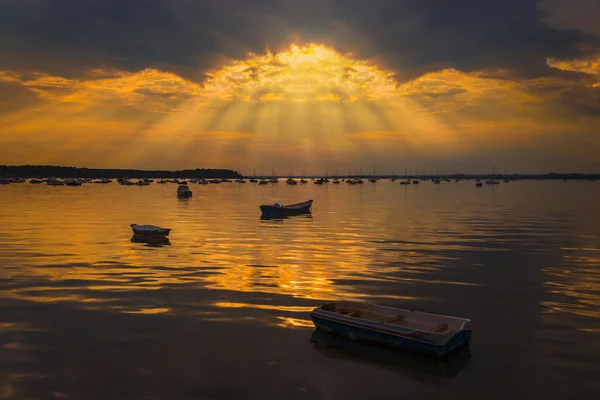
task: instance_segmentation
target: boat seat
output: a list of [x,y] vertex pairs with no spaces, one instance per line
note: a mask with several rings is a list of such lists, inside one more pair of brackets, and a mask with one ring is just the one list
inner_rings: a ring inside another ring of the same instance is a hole
[[338,310],[338,313],[342,314],[342,315],[351,317],[358,316],[358,315],[360,311],[358,310],[357,310],[342,309]]
[[404,320],[404,316],[397,316],[391,319],[386,321],[382,321],[382,322],[387,323],[393,323],[401,321],[403,318]]

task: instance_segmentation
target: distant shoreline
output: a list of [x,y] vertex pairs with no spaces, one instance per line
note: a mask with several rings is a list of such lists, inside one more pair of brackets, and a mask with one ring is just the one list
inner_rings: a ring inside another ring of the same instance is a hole
[[[244,177],[236,171],[228,169],[189,169],[173,171],[165,170],[110,169],[80,168],[76,167],[37,165],[28,165],[16,166],[0,165],[0,177],[12,177],[29,178],[33,177],[46,178],[50,177],[65,178],[239,178]],[[405,175],[408,179],[438,178],[443,179],[487,179],[491,178],[517,180],[529,179],[546,180],[557,180],[600,179],[600,174],[568,173],[547,173],[545,174],[436,174]],[[382,179],[388,179],[392,178],[403,179],[404,175],[391,175],[377,175],[376,177]],[[373,176],[368,174],[351,176],[365,179]],[[320,177],[325,175],[309,175],[305,178]],[[340,179],[349,175],[339,175]],[[277,177],[282,178],[289,177],[286,175]],[[297,175],[293,178],[302,178]]]
[[170,171],[166,170],[148,170],[126,169],[100,169],[59,166],[26,165],[22,166],[14,166],[0,165],[0,177],[18,177],[27,178],[31,177],[42,178],[54,177],[61,178],[238,178],[242,176],[236,171],[226,169],[202,169]]

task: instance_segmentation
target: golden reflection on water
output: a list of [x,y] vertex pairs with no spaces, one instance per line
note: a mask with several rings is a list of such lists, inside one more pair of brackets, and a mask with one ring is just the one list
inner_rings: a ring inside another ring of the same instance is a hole
[[[305,316],[314,304],[324,300],[350,298],[401,304],[418,300],[443,301],[443,295],[430,291],[420,296],[415,288],[451,286],[480,287],[479,272],[486,264],[485,258],[473,258],[469,255],[490,252],[514,252],[516,246],[531,252],[555,255],[558,265],[544,268],[540,284],[549,296],[540,302],[548,312],[564,312],[599,318],[598,226],[589,222],[598,218],[599,211],[592,201],[576,208],[567,193],[547,196],[557,182],[520,182],[478,189],[470,182],[403,186],[383,180],[373,185],[311,185],[291,187],[283,184],[261,186],[250,184],[191,185],[194,197],[183,202],[176,199],[174,185],[152,185],[146,188],[88,184],[81,187],[50,187],[45,185],[13,184],[0,187],[0,224],[11,228],[0,232],[0,260],[6,284],[0,288],[0,298],[40,302],[72,302],[95,308],[95,302],[122,313],[164,314],[178,312],[169,301],[155,306],[123,304],[126,295],[177,287],[200,291],[212,291],[222,298],[208,303],[225,314],[229,309],[246,308],[279,312],[277,324],[285,327],[312,326],[304,319],[284,315],[290,313]],[[313,198],[313,216],[273,221],[260,221],[260,203],[291,203]],[[157,247],[131,242],[131,223],[161,225],[172,229],[169,246]],[[598,186],[573,185],[568,189],[582,192],[578,199],[598,198]],[[236,294],[267,299],[263,302],[241,298]],[[282,303],[283,299],[288,302],[308,302],[311,306]],[[204,315],[215,320],[224,319],[222,315]],[[565,235],[563,225],[570,229]]]

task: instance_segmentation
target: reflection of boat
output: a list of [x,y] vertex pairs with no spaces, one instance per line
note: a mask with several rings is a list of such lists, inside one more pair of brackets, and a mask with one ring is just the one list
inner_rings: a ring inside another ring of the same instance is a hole
[[465,346],[448,356],[441,358],[428,357],[417,353],[404,351],[400,349],[392,349],[376,344],[353,340],[342,336],[332,334],[316,329],[311,336],[310,341],[314,344],[313,348],[327,356],[338,360],[362,363],[381,368],[396,373],[412,377],[418,381],[436,386],[443,386],[459,373],[462,368],[466,367],[471,356],[469,347]]
[[192,197],[192,192],[187,185],[180,185],[177,189],[177,197],[180,198],[187,198]]
[[135,236],[139,238],[152,238],[165,237],[169,235],[171,229],[152,225],[144,225],[130,224]]
[[307,214],[311,212],[311,208],[313,200],[309,200],[304,202],[286,206],[283,206],[276,203],[273,205],[261,205],[260,207],[262,214],[261,218],[277,218],[294,215]]
[[327,303],[314,309],[310,315],[315,325],[319,328],[352,337],[425,353],[442,356],[468,343],[472,332],[470,320],[461,318],[382,306],[370,303],[346,301]]
[[131,242],[138,243],[145,243],[151,246],[155,246],[158,247],[166,245],[170,245],[170,242],[168,237],[164,236],[156,236],[154,237],[142,236],[134,234],[132,238],[131,237]]

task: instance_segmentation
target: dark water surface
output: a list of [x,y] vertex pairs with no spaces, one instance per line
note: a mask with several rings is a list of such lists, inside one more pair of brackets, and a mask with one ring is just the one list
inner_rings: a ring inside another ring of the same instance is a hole
[[[195,197],[178,201],[173,184],[129,188],[114,184],[75,187],[17,184],[0,186],[0,399],[256,399],[479,398],[597,398],[600,389],[600,183],[524,181],[476,188],[473,182],[409,185],[381,181],[376,184],[305,186],[237,184],[190,185]],[[313,307],[330,299],[360,299],[388,305],[472,318],[474,331],[470,348],[442,362],[316,333],[307,314]],[[297,202],[314,198],[313,215],[274,221],[260,221],[259,203]],[[169,245],[160,248],[131,242],[130,223],[162,225],[173,229]]]

